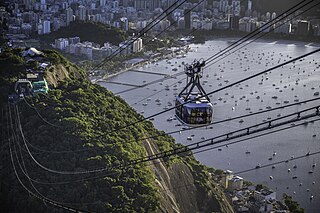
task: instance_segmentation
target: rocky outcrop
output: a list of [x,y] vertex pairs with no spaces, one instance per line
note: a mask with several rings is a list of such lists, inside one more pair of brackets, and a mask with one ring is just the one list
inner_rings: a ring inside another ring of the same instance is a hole
[[[192,172],[188,166],[181,162],[175,162],[168,166],[161,160],[154,160],[149,166],[154,173],[156,178],[154,183],[158,186],[161,197],[160,212],[226,212],[230,213],[234,212],[232,207],[231,207],[222,191],[215,186],[212,179],[212,184],[208,193],[198,189],[195,182]],[[144,143],[148,156],[159,152],[157,145],[151,140],[145,140]]]

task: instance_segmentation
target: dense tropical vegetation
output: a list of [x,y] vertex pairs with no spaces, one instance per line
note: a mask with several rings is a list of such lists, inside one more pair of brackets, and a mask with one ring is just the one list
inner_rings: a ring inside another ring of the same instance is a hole
[[[25,175],[33,179],[33,185],[40,193],[48,198],[63,204],[90,211],[101,212],[159,212],[162,205],[161,190],[155,185],[156,175],[146,163],[120,169],[114,169],[96,173],[69,175],[63,175],[52,172],[46,171],[35,164],[31,159],[26,149],[27,144],[34,158],[46,167],[58,171],[73,171],[77,172],[101,168],[109,168],[113,165],[123,163],[147,155],[143,142],[139,138],[161,134],[149,121],[143,122],[122,130],[114,131],[115,129],[143,118],[122,99],[114,95],[101,86],[90,83],[86,78],[84,71],[69,62],[55,51],[44,51],[46,60],[51,63],[51,67],[46,70],[45,75],[51,85],[51,90],[48,95],[42,95],[35,97],[29,97],[17,103],[18,112],[14,112],[14,106],[10,104],[13,120],[13,127],[10,132],[6,127],[6,116],[2,117],[1,127],[3,131],[2,139],[6,139],[1,148],[1,156],[3,164],[0,181],[0,208],[5,212],[23,212],[26,208],[32,212],[57,212],[53,207],[26,193],[17,180],[10,162],[9,143],[10,138],[14,159],[18,174],[28,188],[34,191],[32,186]],[[210,178],[208,169],[195,160],[193,156],[181,156],[177,158],[170,157],[163,161],[167,168],[174,166],[186,165],[193,177],[191,184],[195,184],[197,191],[195,197],[199,210],[206,211],[220,211],[225,202],[222,193]],[[19,54],[21,50],[14,50],[8,49],[0,57],[0,66],[5,69],[0,70],[1,108],[4,115],[7,111],[7,95],[13,92],[13,85],[18,79],[25,76],[27,64]],[[173,138],[163,134],[151,141],[159,151],[166,150],[179,145],[175,144]],[[19,118],[21,119],[22,130],[25,140],[21,136],[18,126]],[[50,80],[59,78],[59,84],[53,84]],[[26,167],[26,174],[20,171]],[[64,74],[59,65],[63,65]],[[180,180],[183,181],[183,175]]]

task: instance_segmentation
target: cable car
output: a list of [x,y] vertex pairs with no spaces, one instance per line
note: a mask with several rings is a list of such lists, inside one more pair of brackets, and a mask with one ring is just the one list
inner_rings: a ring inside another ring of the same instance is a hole
[[187,76],[187,84],[185,87],[176,98],[175,104],[176,108],[175,112],[178,119],[183,123],[190,126],[207,125],[212,122],[213,112],[213,106],[208,96],[202,87],[200,81],[201,76],[202,78],[202,69],[205,65],[204,59],[199,61],[195,61],[192,65],[185,65],[185,72]]
[[48,90],[48,85],[45,79],[43,77],[43,80],[33,82],[32,85],[33,87],[32,91],[33,95],[37,95],[38,94],[43,93],[47,94],[49,89]]
[[33,87],[31,82],[29,80],[25,79],[19,79],[15,84],[15,88],[14,88],[16,93],[19,95],[25,96],[29,96],[31,93]]

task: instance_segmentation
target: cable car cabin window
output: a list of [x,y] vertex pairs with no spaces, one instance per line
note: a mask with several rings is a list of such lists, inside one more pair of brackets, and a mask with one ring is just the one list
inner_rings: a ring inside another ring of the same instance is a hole
[[181,103],[180,103],[177,99],[175,103],[176,109],[176,114],[180,117],[181,117],[182,109]]
[[178,115],[182,120],[189,124],[202,124],[211,123],[212,111],[211,107],[206,107],[192,108],[188,108],[186,105],[183,109],[183,111],[182,116]]

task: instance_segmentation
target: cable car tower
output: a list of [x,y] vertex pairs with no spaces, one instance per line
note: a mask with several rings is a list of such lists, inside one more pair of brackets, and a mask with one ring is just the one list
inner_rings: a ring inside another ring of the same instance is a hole
[[205,61],[202,59],[199,61],[195,61],[190,65],[185,65],[185,72],[187,76],[187,84],[184,88],[176,98],[176,115],[179,120],[184,124],[193,126],[210,124],[212,120],[213,110],[213,106],[208,96],[201,85],[200,80],[202,76],[202,70],[205,65]]

